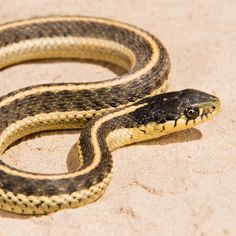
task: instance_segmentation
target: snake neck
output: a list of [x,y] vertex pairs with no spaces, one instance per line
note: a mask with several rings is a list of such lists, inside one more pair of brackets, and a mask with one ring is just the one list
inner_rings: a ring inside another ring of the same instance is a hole
[[[158,124],[155,122],[151,122],[147,124],[138,124],[136,120],[134,119],[133,112],[139,108],[145,106],[145,103],[140,103],[142,104],[127,107],[124,109],[109,113],[95,119],[88,123],[88,124],[83,130],[80,137],[79,144],[79,152],[81,155],[80,159],[82,164],[80,167],[80,169],[88,168],[92,163],[107,162],[112,162],[111,157],[111,151],[133,143],[152,139],[156,138],[165,134],[165,124]],[[166,129],[168,125],[168,133],[173,125],[168,123],[166,126]]]

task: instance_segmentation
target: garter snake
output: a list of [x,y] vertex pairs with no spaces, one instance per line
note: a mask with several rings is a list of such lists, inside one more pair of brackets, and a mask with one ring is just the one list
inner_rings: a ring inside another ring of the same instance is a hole
[[169,76],[170,64],[168,53],[160,41],[145,31],[133,26],[112,20],[100,18],[64,16],[66,17],[55,17],[39,18],[9,23],[0,26],[0,69],[31,60],[62,58],[71,58],[90,59],[112,63],[124,68],[128,73],[113,79],[100,82],[88,83],[57,83],[36,85],[14,91],[0,98],[0,150],[2,154],[11,143],[29,134],[46,130],[69,129],[83,128],[78,144],[78,156],[80,163],[77,171],[64,174],[39,174],[22,171],[0,162],[0,209],[21,214],[46,214],[60,209],[78,207],[96,200],[103,194],[110,181],[112,173],[112,164],[111,151],[125,145],[154,138],[183,129],[189,128],[210,118],[219,111],[220,105],[219,99],[214,96],[192,89],[188,89],[176,92],[162,93],[166,90]]

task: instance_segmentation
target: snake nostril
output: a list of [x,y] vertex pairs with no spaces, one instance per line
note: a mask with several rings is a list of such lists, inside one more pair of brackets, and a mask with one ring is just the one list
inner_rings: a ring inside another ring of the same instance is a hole
[[213,105],[212,107],[211,105],[212,110],[215,110],[216,108],[217,107]]

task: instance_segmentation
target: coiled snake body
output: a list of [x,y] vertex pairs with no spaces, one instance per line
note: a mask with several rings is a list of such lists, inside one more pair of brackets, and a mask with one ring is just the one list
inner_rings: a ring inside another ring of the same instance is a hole
[[59,58],[74,58],[99,60],[115,64],[128,71],[125,75],[101,82],[89,83],[61,83],[37,85],[21,89],[10,93],[0,98],[0,148],[1,154],[13,142],[29,134],[45,130],[68,129],[82,128],[92,118],[83,130],[78,143],[78,156],[80,163],[77,171],[71,173],[51,175],[30,173],[18,170],[5,164],[1,160],[0,167],[0,208],[9,211],[22,214],[46,214],[61,209],[82,206],[97,199],[103,194],[111,179],[112,171],[112,159],[110,151],[129,144],[154,138],[183,129],[189,128],[210,118],[219,111],[220,106],[219,99],[214,96],[192,89],[162,94],[166,90],[170,68],[169,58],[166,50],[158,40],[148,33],[136,27],[107,19],[87,17],[50,17],[14,22],[0,26],[0,69],[22,62],[32,60]]

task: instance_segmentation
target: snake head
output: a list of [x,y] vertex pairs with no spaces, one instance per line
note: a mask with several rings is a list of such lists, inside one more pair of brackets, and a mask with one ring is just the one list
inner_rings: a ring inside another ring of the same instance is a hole
[[157,129],[159,133],[158,136],[184,129],[193,127],[194,126],[210,119],[216,114],[220,111],[220,100],[216,97],[212,95],[196,90],[192,89],[186,89],[181,91],[171,92],[159,95],[152,97],[146,99],[146,105],[145,105],[134,112],[134,118],[138,125],[142,125],[147,126],[152,124],[155,133]]
[[179,94],[179,99],[182,101],[177,108],[177,111],[180,113],[181,119],[185,120],[186,126],[190,122],[194,124],[200,123],[207,120],[211,118],[220,111],[221,107],[219,98],[215,96],[197,90],[191,89],[185,89],[187,90],[180,91]]

